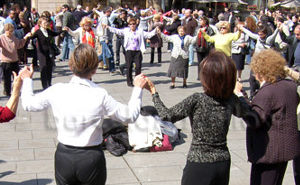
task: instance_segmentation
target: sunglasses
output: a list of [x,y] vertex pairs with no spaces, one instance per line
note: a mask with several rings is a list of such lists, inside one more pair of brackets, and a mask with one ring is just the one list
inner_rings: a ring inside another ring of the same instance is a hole
[[220,27],[220,30],[224,29],[228,29],[225,27]]
[[137,25],[134,23],[130,24],[128,25]]

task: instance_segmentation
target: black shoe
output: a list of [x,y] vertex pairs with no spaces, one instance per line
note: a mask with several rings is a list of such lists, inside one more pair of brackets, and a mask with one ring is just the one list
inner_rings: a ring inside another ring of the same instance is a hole
[[172,85],[168,88],[173,89],[175,88],[175,85]]
[[131,83],[127,83],[128,87],[133,87],[135,86]]
[[187,85],[185,84],[184,83],[182,87],[184,88],[187,88]]

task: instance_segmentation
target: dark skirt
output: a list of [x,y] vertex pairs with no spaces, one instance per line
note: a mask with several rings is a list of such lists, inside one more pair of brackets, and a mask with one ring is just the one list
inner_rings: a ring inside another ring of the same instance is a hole
[[232,58],[234,61],[236,65],[237,70],[242,70],[244,69],[245,61],[245,55],[241,54],[232,54]]
[[171,57],[171,61],[169,67],[167,76],[170,77],[189,78],[188,77],[188,70],[189,66],[188,65],[188,59],[183,59],[182,56],[176,57],[178,58]]

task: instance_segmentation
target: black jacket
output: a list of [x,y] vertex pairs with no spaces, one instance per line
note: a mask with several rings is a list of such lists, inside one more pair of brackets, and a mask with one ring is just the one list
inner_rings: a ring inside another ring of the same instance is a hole
[[294,54],[296,49],[298,40],[297,39],[294,34],[288,37],[282,32],[280,32],[280,34],[282,41],[288,43],[288,48],[287,52],[286,59],[288,62],[288,66],[291,67],[293,66],[295,58],[294,59]]
[[179,20],[174,21],[171,25],[169,25],[165,26],[165,28],[170,34],[171,35],[179,33],[177,32],[177,28],[181,25],[181,21]]

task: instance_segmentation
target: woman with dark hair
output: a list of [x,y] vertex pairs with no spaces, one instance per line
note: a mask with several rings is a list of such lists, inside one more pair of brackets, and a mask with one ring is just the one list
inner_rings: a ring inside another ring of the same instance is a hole
[[[263,50],[268,49],[269,49],[274,42],[275,40],[275,38],[279,31],[278,27],[271,36],[267,36],[268,33],[267,28],[266,26],[262,26],[258,27],[257,32],[258,33],[254,33],[249,30],[245,28],[241,25],[239,25],[239,29],[251,38],[255,40],[256,42],[254,53],[257,53]],[[250,100],[254,95],[255,91],[259,88],[259,85],[255,78],[252,74],[252,72],[251,71],[249,80],[250,84]]]
[[[197,54],[198,62],[198,74],[200,74],[200,66],[201,62],[208,54],[213,47],[213,44],[210,43],[206,41],[201,31],[200,33],[199,31],[197,39],[195,46]],[[204,29],[204,33],[205,31],[209,36],[213,36],[215,33],[211,27],[209,25],[209,21],[207,17],[203,16],[199,19],[200,26],[199,24],[200,28],[200,29]],[[199,80],[199,77],[198,78]]]
[[[248,16],[247,18],[246,16],[245,24],[245,28],[249,30],[253,33],[256,33],[257,30],[256,21],[253,16]],[[255,47],[256,41],[254,39],[250,38],[249,39],[248,53],[246,55],[246,63],[249,64],[250,64],[252,55],[253,55]]]
[[[235,41],[232,42],[232,47],[231,51],[232,55],[232,59],[233,59],[236,65],[237,70],[238,74],[237,77],[239,82],[241,80],[242,72],[244,68],[246,52],[246,49],[248,45],[248,41],[249,37],[246,34],[242,33],[239,39]],[[238,21],[234,29],[235,32],[239,31],[238,26],[240,25],[244,25],[244,22],[240,21]]]
[[230,163],[230,156],[226,140],[232,113],[238,117],[242,117],[247,123],[256,124],[257,120],[257,116],[244,101],[242,97],[239,99],[234,93],[236,81],[236,70],[235,65],[230,57],[226,56],[223,52],[217,51],[213,51],[201,62],[200,79],[204,89],[204,93],[195,93],[169,109],[164,105],[157,92],[155,87],[152,82],[148,79],[148,89],[152,95],[152,100],[162,120],[169,121],[174,123],[187,117],[191,119],[191,124],[193,137],[187,159],[186,165],[184,169],[181,184],[184,185],[226,185],[229,183]]
[[197,36],[191,37],[192,36],[186,34],[186,32],[185,27],[181,26],[180,26],[176,29],[178,30],[178,34],[168,36],[160,32],[160,28],[156,30],[161,33],[161,37],[167,41],[173,43],[173,49],[171,55],[171,60],[168,71],[168,77],[171,77],[171,84],[170,89],[174,89],[175,87],[175,81],[176,77],[183,78],[183,88],[187,88],[187,82],[189,66],[188,65],[188,49],[190,45],[195,43],[197,38]]
[[33,94],[33,85],[32,81],[33,69],[26,66],[19,72],[24,81],[21,95],[23,108],[27,111],[41,111],[51,107],[56,123],[58,136],[57,138],[58,142],[57,149],[55,153],[55,177],[57,185],[83,184],[90,185],[105,185],[107,175],[105,157],[101,145],[103,141],[102,132],[102,127],[103,119],[107,116],[123,123],[132,123],[137,119],[140,112],[142,101],[142,90],[146,83],[146,79],[142,74],[135,77],[134,82],[135,87],[133,88],[132,95],[127,105],[121,104],[111,97],[107,91],[90,80],[96,72],[99,63],[97,54],[94,48],[87,44],[79,44],[72,54],[69,62],[69,66],[74,75],[69,83],[58,83],[37,94]]

